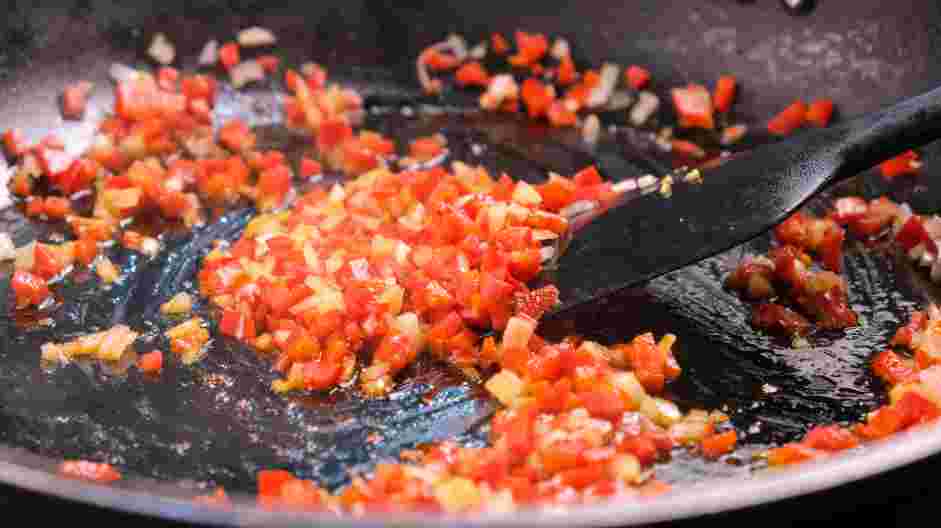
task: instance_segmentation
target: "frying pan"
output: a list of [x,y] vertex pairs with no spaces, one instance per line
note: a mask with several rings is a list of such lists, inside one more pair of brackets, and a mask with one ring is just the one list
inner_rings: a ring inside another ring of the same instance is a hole
[[[832,96],[843,115],[856,115],[924,91],[941,83],[940,8],[935,2],[853,2],[822,2],[806,16],[790,16],[775,1],[569,2],[414,2],[393,7],[382,2],[174,1],[151,3],[86,1],[9,1],[0,32],[1,127],[20,127],[34,140],[54,130],[76,151],[89,143],[94,121],[110,106],[107,71],[112,62],[138,64],[153,32],[165,32],[175,44],[183,66],[192,66],[203,43],[256,23],[276,31],[285,60],[296,64],[310,58],[328,66],[333,77],[357,86],[375,110],[369,124],[406,137],[442,128],[460,154],[471,155],[473,144],[485,146],[477,162],[536,180],[548,170],[567,173],[595,160],[613,179],[669,170],[671,162],[626,135],[589,152],[570,137],[512,121],[464,119],[454,109],[467,108],[473,101],[451,93],[442,101],[424,99],[417,91],[411,62],[422,48],[455,30],[473,40],[519,28],[567,36],[578,58],[648,65],[660,88],[734,72],[744,84],[734,117],[757,124],[798,97]],[[0,327],[0,481],[43,493],[124,511],[212,524],[283,526],[320,521],[335,525],[431,521],[417,516],[355,520],[265,512],[251,507],[257,469],[282,467],[335,489],[346,482],[350,471],[361,471],[407,447],[452,437],[469,446],[484,444],[492,402],[481,391],[440,365],[423,362],[413,368],[389,398],[365,401],[350,392],[282,399],[271,394],[268,362],[242,346],[217,337],[205,361],[193,367],[169,365],[159,382],[143,380],[136,371],[77,364],[50,371],[39,365],[39,344],[123,322],[145,330],[145,338],[160,347],[160,332],[171,323],[156,313],[158,304],[180,289],[193,290],[198,260],[214,238],[235,238],[251,212],[236,209],[194,233],[168,233],[166,251],[153,261],[115,249],[111,257],[126,270],[129,279],[105,292],[80,274],[65,284],[61,302],[47,319],[3,317]],[[762,472],[748,455],[773,443],[795,440],[814,423],[853,422],[884,401],[884,390],[868,373],[868,362],[911,311],[937,295],[923,277],[884,251],[851,247],[847,259],[852,301],[866,323],[843,334],[818,334],[804,350],[751,330],[746,307],[721,287],[721,278],[743,254],[767,247],[766,238],[584,308],[546,331],[577,332],[606,341],[629,338],[641,330],[671,331],[681,336],[678,357],[685,373],[669,390],[683,406],[726,409],[744,441],[736,464],[706,463],[679,451],[657,474],[676,485],[677,490],[652,501],[589,506],[561,514],[533,512],[461,520],[461,524],[623,525],[694,516],[748,506],[835,486],[915,461],[941,451],[941,429],[912,432],[832,460],[791,470]],[[267,141],[290,150],[303,149],[278,134],[278,110],[269,87],[242,96],[225,92],[220,111],[243,115],[263,130]],[[920,181],[889,187],[865,173],[832,193],[890,194],[921,212],[931,212],[941,191]],[[83,458],[114,463],[128,476],[113,487],[86,485],[54,476],[61,458]],[[97,82],[86,121],[62,123],[54,103],[64,84],[78,78]],[[0,226],[18,242],[56,237],[62,226],[32,224],[14,206],[0,212]],[[229,510],[198,508],[188,499],[219,484],[237,497]],[[450,110],[413,119],[396,118],[378,110],[429,105]],[[0,297],[10,297],[7,278],[0,281]],[[936,145],[927,154],[929,173]]]

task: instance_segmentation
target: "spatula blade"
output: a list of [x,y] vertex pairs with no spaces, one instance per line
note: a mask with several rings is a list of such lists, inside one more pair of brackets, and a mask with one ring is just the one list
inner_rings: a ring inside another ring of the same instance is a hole
[[[781,144],[760,148],[717,167],[703,172],[703,183],[687,183],[680,175],[667,197],[656,185],[649,192],[608,210],[577,231],[557,261],[556,269],[547,271],[544,278],[560,288],[561,304],[557,312],[643,282],[711,256],[754,238],[774,226],[802,204],[840,168],[838,152],[821,152],[805,142],[791,140],[784,149]],[[813,162],[809,162],[808,151],[817,150]]]

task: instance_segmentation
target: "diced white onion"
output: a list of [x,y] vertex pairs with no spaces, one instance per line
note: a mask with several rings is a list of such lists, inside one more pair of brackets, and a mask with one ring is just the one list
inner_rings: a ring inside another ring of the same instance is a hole
[[637,179],[637,183],[640,188],[647,188],[652,186],[657,185],[658,181],[657,177],[648,174]]
[[593,210],[597,207],[597,202],[588,200],[578,200],[561,209],[560,214],[561,216],[569,218],[577,216]]
[[471,59],[478,60],[484,59],[486,57],[488,50],[488,46],[486,42],[481,42],[475,46],[470,50],[468,54]]
[[551,56],[557,60],[561,60],[565,58],[570,56],[571,51],[568,41],[563,38],[557,38],[554,43],[550,51]]
[[502,345],[504,350],[508,349],[525,348],[533,334],[537,325],[536,321],[528,317],[522,316],[513,316],[508,321],[504,332]]
[[275,44],[278,41],[276,36],[271,30],[261,27],[256,26],[244,29],[238,33],[237,38],[239,45],[246,48],[268,46]]
[[935,303],[931,303],[928,307],[927,311],[928,317],[930,321],[934,321],[941,320],[941,309]]
[[936,215],[924,221],[924,227],[929,236],[932,240],[936,240],[941,239],[941,217]]
[[919,260],[919,265],[923,267],[928,267],[932,265],[937,259],[937,255],[929,251],[925,251]]
[[558,234],[552,231],[543,229],[533,229],[532,234],[533,240],[541,242],[548,240],[554,240],[559,238]]
[[545,262],[550,260],[554,258],[556,254],[556,249],[551,246],[548,246],[540,248],[540,253],[541,261]]
[[15,250],[15,269],[25,271],[32,270],[35,261],[34,257],[35,253],[35,240],[26,245]]
[[515,99],[519,93],[519,87],[512,75],[506,74],[501,74],[493,77],[489,83],[486,91],[481,97],[480,101],[481,107],[487,110],[496,110],[506,99]]
[[682,415],[675,403],[665,399],[656,397],[651,397],[644,400],[640,408],[640,412],[644,414],[649,418],[662,427],[669,427],[682,419]]
[[[427,49],[433,49],[437,51],[448,51],[456,57],[459,61],[463,62],[466,58],[468,53],[466,43],[462,36],[452,34],[444,41],[433,44]],[[428,94],[435,94],[439,92],[441,87],[441,83],[431,77],[427,67],[422,60],[424,53],[421,53],[416,61],[416,71],[419,82],[422,87],[424,92]]]
[[720,138],[720,144],[724,146],[729,146],[739,142],[747,133],[747,126],[742,124],[732,125],[727,127],[722,130]]
[[175,49],[173,45],[163,33],[156,33],[148,49],[148,54],[157,62],[163,65],[168,65],[172,63],[175,57]]
[[462,36],[455,34],[450,34],[445,42],[450,49],[452,54],[459,60],[462,61],[466,59],[468,52],[466,41]]
[[582,131],[582,137],[585,142],[590,145],[596,145],[600,137],[601,127],[600,120],[597,115],[591,114],[586,119]]
[[485,383],[485,387],[499,402],[505,406],[512,406],[518,398],[522,396],[524,389],[524,382],[518,375],[508,369],[503,369],[492,377]]
[[213,39],[207,42],[200,53],[198,61],[199,65],[204,66],[214,66],[218,60],[218,54],[219,44],[217,40]]
[[145,237],[141,243],[140,252],[147,256],[152,257],[157,255],[160,251],[161,246],[159,241],[152,237]]
[[364,258],[359,258],[349,262],[352,278],[360,280],[364,280],[370,278],[369,269],[369,262]]
[[619,79],[620,69],[618,65],[611,63],[605,63],[601,68],[599,77],[600,77],[598,85],[591,91],[586,102],[588,106],[593,108],[605,105],[611,97]]
[[523,205],[538,205],[542,202],[542,198],[538,191],[531,185],[524,181],[521,180],[517,182],[512,195],[513,202]]
[[893,236],[899,233],[913,213],[909,203],[901,203],[892,225],[892,230]]
[[633,191],[637,189],[638,185],[636,179],[627,179],[616,183],[612,185],[612,190],[616,193],[620,193]]
[[941,259],[935,261],[931,268],[930,272],[930,276],[931,280],[937,283],[941,282]]
[[634,126],[640,126],[646,123],[652,115],[656,112],[659,107],[660,103],[659,97],[651,92],[643,91],[638,96],[638,100],[632,109],[629,115],[629,119]]
[[109,69],[109,75],[114,82],[118,83],[125,82],[133,79],[138,76],[138,71],[122,63],[112,63]]
[[398,331],[407,336],[412,338],[417,343],[421,343],[422,339],[422,335],[420,322],[416,314],[411,312],[401,314],[395,318],[394,326]]
[[0,261],[12,260],[16,258],[16,248],[9,234],[0,231]]
[[607,111],[618,111],[625,110],[631,106],[634,101],[634,96],[629,92],[625,90],[617,90],[613,92],[604,109]]
[[663,178],[660,183],[660,187],[659,191],[662,196],[668,197],[671,195],[672,191],[673,180],[672,176],[667,175]]
[[261,65],[256,60],[248,60],[238,64],[230,70],[230,79],[233,86],[238,89],[249,83],[261,81],[265,79],[265,72]]

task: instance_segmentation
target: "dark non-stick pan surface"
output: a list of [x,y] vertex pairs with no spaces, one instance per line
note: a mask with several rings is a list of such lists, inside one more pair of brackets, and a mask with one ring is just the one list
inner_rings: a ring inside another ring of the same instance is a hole
[[[844,115],[867,111],[929,87],[941,72],[934,32],[907,27],[904,40],[891,29],[901,27],[903,15],[876,2],[858,2],[853,19],[829,5],[799,19],[785,13],[776,2],[597,2],[587,7],[486,3],[454,9],[433,3],[390,8],[379,2],[307,3],[302,7],[274,2],[133,3],[89,2],[11,2],[0,43],[3,128],[20,126],[35,139],[55,130],[77,150],[92,137],[92,123],[110,107],[107,70],[112,61],[139,64],[153,31],[166,32],[176,44],[184,66],[191,66],[205,40],[230,38],[237,29],[258,23],[275,30],[281,39],[278,48],[290,64],[312,59],[328,65],[333,76],[360,87],[372,109],[368,125],[404,138],[443,129],[456,157],[537,182],[549,169],[564,174],[596,161],[613,180],[669,170],[671,161],[627,133],[606,139],[596,152],[588,151],[572,136],[509,120],[462,116],[473,101],[456,93],[435,101],[418,94],[411,64],[420,48],[455,30],[472,39],[520,27],[569,36],[580,57],[650,65],[663,87],[685,80],[711,81],[721,72],[738,73],[745,88],[735,110],[741,119],[757,123],[798,96],[833,96]],[[123,282],[105,290],[93,275],[73,274],[60,289],[59,302],[51,312],[0,319],[0,443],[38,455],[13,457],[25,467],[51,468],[61,458],[83,458],[114,463],[130,476],[119,487],[187,498],[213,485],[253,494],[255,473],[261,468],[284,468],[334,489],[348,482],[349,474],[422,443],[452,438],[468,445],[483,445],[494,403],[480,390],[443,366],[424,361],[409,371],[391,397],[365,401],[353,391],[283,398],[271,393],[269,360],[217,335],[204,362],[188,367],[172,362],[158,381],[143,378],[137,370],[78,363],[52,370],[39,365],[39,345],[124,323],[146,332],[136,349],[167,348],[161,332],[176,322],[159,315],[158,306],[179,290],[196,291],[195,272],[213,240],[236,238],[252,211],[234,210],[191,233],[166,233],[166,250],[153,260],[115,248],[110,255],[127,272]],[[747,477],[755,468],[749,452],[798,437],[813,423],[852,422],[884,401],[884,391],[868,372],[869,361],[911,311],[933,295],[920,275],[879,248],[849,247],[846,263],[852,302],[865,323],[845,333],[815,334],[808,348],[793,349],[790,342],[758,334],[748,324],[749,311],[720,281],[743,254],[767,248],[768,240],[761,240],[572,313],[547,332],[578,332],[606,342],[628,339],[642,330],[679,334],[678,357],[685,373],[669,390],[683,406],[727,410],[746,447],[729,463],[706,463],[680,452],[657,473],[668,482]],[[281,131],[273,85],[240,94],[225,92],[220,111],[241,114],[259,126],[264,140],[298,155],[305,146]],[[932,211],[941,191],[920,181],[888,186],[869,173],[832,192],[873,195],[887,191],[922,212]],[[64,124],[58,117],[55,96],[68,81],[82,78],[98,83],[87,121]],[[55,240],[63,226],[30,223],[13,207],[0,213],[0,227],[21,244],[33,239]],[[924,23],[941,19],[935,5],[911,6]],[[3,313],[11,313],[7,277],[0,281]],[[419,110],[414,118],[400,117],[403,105]],[[173,483],[156,488],[151,479]],[[827,197],[810,207],[826,207]]]

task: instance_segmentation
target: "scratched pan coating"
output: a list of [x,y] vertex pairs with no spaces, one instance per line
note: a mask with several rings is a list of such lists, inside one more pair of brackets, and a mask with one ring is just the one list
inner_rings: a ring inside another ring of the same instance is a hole
[[[248,349],[216,335],[205,361],[187,368],[171,361],[159,381],[145,380],[137,371],[79,363],[52,370],[39,364],[39,345],[124,323],[145,332],[136,349],[168,348],[159,334],[174,322],[158,314],[159,305],[182,288],[194,292],[198,262],[213,240],[236,238],[252,212],[239,209],[190,234],[167,234],[165,251],[152,260],[115,248],[110,255],[126,272],[125,281],[103,292],[94,276],[75,274],[64,286],[50,326],[28,318],[0,319],[0,464],[20,472],[4,472],[7,482],[133,511],[220,522],[252,522],[252,511],[237,508],[238,516],[201,514],[178,502],[161,502],[160,496],[188,497],[208,486],[221,485],[234,492],[253,493],[256,470],[280,466],[335,489],[347,482],[350,471],[362,471],[405,448],[451,437],[467,445],[482,445],[494,404],[483,391],[441,366],[425,361],[409,370],[390,398],[364,401],[350,389],[327,395],[282,398],[271,394],[269,362]],[[670,482],[745,482],[754,470],[747,455],[771,442],[792,441],[817,422],[852,422],[883,402],[884,391],[868,372],[868,363],[908,313],[931,297],[933,289],[890,254],[851,245],[846,256],[851,299],[866,323],[843,334],[815,334],[809,348],[793,350],[788,342],[755,333],[747,323],[749,309],[721,287],[722,278],[744,253],[760,251],[769,243],[765,238],[580,310],[546,332],[575,331],[606,342],[628,339],[640,331],[673,332],[680,336],[677,352],[685,373],[669,390],[686,407],[725,408],[746,444],[736,464],[705,463],[680,451],[657,471]],[[307,16],[319,21],[307,29],[277,14],[263,21],[288,37],[283,50],[288,59],[325,56],[336,76],[360,87],[377,110],[368,124],[402,138],[443,129],[456,156],[536,182],[548,169],[567,174],[597,159],[608,176],[619,179],[667,169],[671,161],[624,136],[604,143],[593,153],[578,145],[577,137],[503,119],[476,119],[455,113],[470,101],[456,93],[447,98],[446,114],[401,118],[401,105],[417,108],[429,102],[415,93],[409,62],[417,49],[442,33],[441,27],[417,24],[408,40],[392,52],[380,45],[408,25],[371,6],[351,3],[345,7],[329,6]],[[154,18],[110,2],[77,2],[65,15],[57,5],[13,10],[3,37],[9,51],[3,63],[8,85],[20,104],[5,116],[35,136],[57,127],[52,95],[70,78],[91,76],[104,87],[108,61],[133,62],[151,29],[168,30],[181,51],[195,57],[207,31],[221,34],[257,21],[252,2],[207,2],[204,7],[177,11],[172,1]],[[32,469],[49,470],[60,458],[87,458],[115,463],[130,476],[114,491],[37,477]],[[278,130],[278,107],[265,86],[246,99],[226,92],[221,113],[243,115],[269,132],[264,138],[297,154],[304,146]],[[12,232],[17,243],[55,237],[61,226],[32,224],[12,208],[1,212],[0,229]],[[939,193],[922,182],[888,188],[923,212],[933,210]],[[88,125],[109,103],[105,89],[97,90],[87,123],[62,125],[62,135],[77,145],[91,137]],[[874,194],[888,189],[871,173],[834,191]],[[574,522],[627,522],[651,519],[625,511],[573,517]],[[713,510],[681,495],[674,516]],[[767,115],[746,93],[742,115]],[[534,27],[564,27],[564,20],[531,18]],[[694,68],[672,73],[656,62],[665,79],[683,80]],[[0,283],[4,313],[11,313],[7,276]],[[644,46],[623,51],[622,56],[644,56]],[[200,31],[171,31],[180,20]],[[826,196],[810,207],[826,207]],[[379,62],[388,66],[380,70],[368,66]]]

